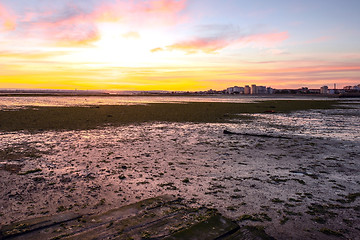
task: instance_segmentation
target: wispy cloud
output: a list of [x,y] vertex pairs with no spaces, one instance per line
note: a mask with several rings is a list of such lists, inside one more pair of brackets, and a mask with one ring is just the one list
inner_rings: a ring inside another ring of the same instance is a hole
[[322,36],[320,37],[314,38],[304,42],[306,44],[310,44],[319,43],[328,42],[328,41],[333,39],[333,37],[329,36]]
[[122,34],[122,37],[129,39],[138,39],[140,38],[140,34],[137,32],[132,31],[128,32],[124,34]]
[[63,51],[50,52],[40,51],[0,51],[0,58],[4,58],[22,60],[28,60],[41,59],[48,58],[56,56],[61,56],[67,53]]
[[185,41],[181,41],[171,45],[167,46],[165,49],[170,51],[175,50],[183,51],[189,54],[201,52],[209,54],[212,54],[231,45],[240,45],[238,46],[252,45],[260,47],[272,47],[281,42],[287,39],[289,36],[288,32],[276,32],[274,33],[269,33],[247,34],[238,34],[240,33],[233,34],[229,34],[219,35],[215,37],[196,38],[191,40]]
[[178,17],[176,14],[185,8],[187,0],[154,0],[144,1],[140,0],[126,1],[122,1],[118,0],[114,2],[104,2],[93,11],[89,16],[89,17],[98,21],[111,22],[116,21],[120,21],[130,23],[137,25],[148,24],[154,24],[155,22],[158,24],[171,24],[177,21]]
[[159,47],[160,48],[155,48],[150,50],[152,53],[164,51],[164,49]]
[[278,43],[279,43],[289,38],[289,35],[287,31],[283,31],[285,32],[264,33],[250,35],[239,39],[239,42],[247,44],[252,44],[252,43],[261,47],[272,47]]
[[299,74],[303,76],[306,74],[319,74],[330,73],[353,72],[360,72],[360,65],[347,64],[337,65],[332,65],[328,64],[326,65],[309,66],[299,67],[289,67],[285,68],[281,67],[273,67],[270,69],[262,69],[260,70],[257,68],[253,70],[248,70],[245,72],[240,71],[238,72],[229,72],[230,75],[237,74],[250,74],[254,76],[274,76],[291,75],[295,75]]
[[184,41],[176,43],[172,45],[167,46],[166,49],[171,51],[173,50],[177,50],[184,51],[188,54],[193,54],[198,52],[211,53],[215,53],[219,50],[224,48],[231,44],[233,41],[230,40],[225,38],[225,39],[208,38],[208,39],[204,38],[202,39],[196,39],[188,41]]
[[16,17],[12,12],[12,11],[0,3],[0,31],[10,31],[15,29],[16,27]]
[[273,49],[269,49],[264,53],[268,54],[275,55],[283,55],[290,54],[284,50],[275,48],[271,48]]
[[[56,7],[49,4],[44,6],[40,9],[35,8],[31,8],[22,14],[19,23],[21,27],[16,36],[20,35],[30,37],[41,38],[47,40],[54,41],[62,45],[87,45],[98,40],[100,37],[99,23],[114,23],[125,24],[129,27],[160,26],[175,24],[183,19],[177,14],[186,7],[186,0],[150,0],[146,1],[140,0],[126,1],[116,0],[110,1],[95,2],[87,6],[82,3],[66,1],[61,5]],[[6,8],[0,5],[0,27],[7,30],[15,28],[15,15],[11,15]],[[135,31],[124,36],[132,38],[137,37]]]

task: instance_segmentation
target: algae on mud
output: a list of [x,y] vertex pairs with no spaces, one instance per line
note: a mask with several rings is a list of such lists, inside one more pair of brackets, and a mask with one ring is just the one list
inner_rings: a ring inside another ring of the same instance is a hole
[[170,103],[154,103],[143,105],[125,105],[101,106],[79,107],[36,107],[21,109],[14,111],[0,111],[0,131],[9,131],[28,130],[32,131],[45,130],[62,130],[91,129],[107,125],[116,126],[127,124],[133,124],[147,122],[183,122],[206,123],[224,123],[229,122],[235,118],[241,118],[237,115],[242,113],[287,112],[312,109],[325,109],[334,108],[338,102],[334,100],[329,101],[317,100],[273,100],[251,103],[228,103],[212,102]]

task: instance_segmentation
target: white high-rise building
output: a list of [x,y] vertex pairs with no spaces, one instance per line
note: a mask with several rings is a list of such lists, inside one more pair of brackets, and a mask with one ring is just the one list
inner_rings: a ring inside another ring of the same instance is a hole
[[320,88],[320,94],[328,94],[328,86],[324,86]]
[[234,88],[232,87],[228,87],[230,88],[227,88],[226,92],[229,94],[232,94],[234,92]]

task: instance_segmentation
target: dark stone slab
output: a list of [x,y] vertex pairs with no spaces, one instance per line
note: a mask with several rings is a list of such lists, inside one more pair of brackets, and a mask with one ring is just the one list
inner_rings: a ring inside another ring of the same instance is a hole
[[219,214],[215,214],[204,221],[196,224],[188,228],[178,232],[164,239],[169,240],[179,240],[183,239],[202,240],[207,240],[220,239],[232,234],[238,230],[239,226],[230,220],[224,217]]
[[30,239],[23,237],[32,235],[32,233],[36,233],[40,232],[44,229],[48,229],[61,224],[79,219],[82,215],[76,213],[68,212],[70,213],[65,213],[52,216],[49,216],[38,218],[26,220],[15,223],[2,227],[0,231],[0,239],[15,239],[13,238],[22,239]]
[[176,240],[183,239],[189,240],[194,239],[204,240],[211,239],[259,239],[257,238],[246,238],[246,236],[252,236],[255,231],[251,231],[248,229],[242,229],[235,223],[219,214],[216,210],[204,208],[189,208],[182,200],[169,196],[162,196],[154,198],[148,199],[99,214],[69,212],[40,218],[31,219],[0,227],[0,239],[32,240],[45,239],[72,239],[76,240],[89,239],[119,239],[123,240],[158,239]]
[[263,228],[264,227],[258,226],[244,226],[234,233],[222,239],[223,240],[274,240],[276,239],[272,237],[267,234],[266,233]]

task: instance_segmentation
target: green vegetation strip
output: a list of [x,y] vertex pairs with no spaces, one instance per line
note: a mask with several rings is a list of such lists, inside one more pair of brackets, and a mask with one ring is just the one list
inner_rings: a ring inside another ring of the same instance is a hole
[[98,106],[88,107],[37,107],[12,111],[0,111],[0,131],[10,131],[27,130],[31,131],[48,130],[62,130],[91,129],[108,125],[117,126],[127,124],[134,124],[146,122],[182,122],[205,123],[223,123],[228,122],[235,118],[242,118],[237,114],[246,113],[287,113],[293,111],[315,109],[325,109],[334,108],[338,101],[296,100],[276,100],[251,103],[187,103],[183,104],[175,103],[160,103],[141,105]]

